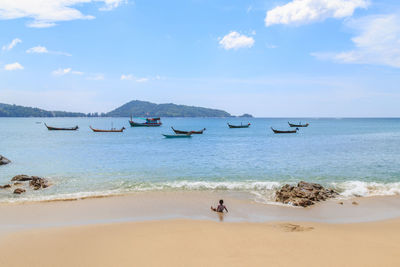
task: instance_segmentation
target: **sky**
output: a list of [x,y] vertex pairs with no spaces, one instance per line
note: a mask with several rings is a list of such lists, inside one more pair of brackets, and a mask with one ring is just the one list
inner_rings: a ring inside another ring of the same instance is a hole
[[38,107],[46,109],[85,112],[106,112],[134,99],[163,103],[174,103],[223,109],[235,115],[247,113],[260,117],[400,117],[400,1],[393,0],[170,0],[0,0],[0,103],[5,103]]

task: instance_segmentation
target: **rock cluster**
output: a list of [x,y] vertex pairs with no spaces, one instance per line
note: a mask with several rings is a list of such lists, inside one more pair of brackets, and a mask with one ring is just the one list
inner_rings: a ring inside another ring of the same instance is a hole
[[48,180],[44,178],[33,176],[29,183],[30,187],[31,186],[36,190],[43,188],[47,188],[49,185]]
[[[29,181],[29,186],[33,188],[34,190],[38,190],[42,188],[46,188],[50,186],[50,184],[48,180],[44,178],[36,176],[30,176],[22,174],[23,175],[19,175],[12,177],[11,181],[15,183],[12,185],[16,186],[25,185],[21,182]],[[15,194],[20,194],[26,192],[26,190],[22,188],[17,188],[12,192]],[[5,184],[7,185],[0,186],[0,189],[4,189],[13,187],[9,184]]]
[[22,194],[22,193],[26,192],[26,190],[21,188],[16,188],[18,189],[15,189],[13,193],[16,194]]
[[6,158],[1,155],[0,156],[0,165],[5,165],[10,163],[11,161],[10,160]]
[[276,191],[276,201],[295,206],[307,207],[316,203],[316,202],[323,201],[327,199],[337,197],[338,193],[332,189],[325,189],[322,185],[314,183],[309,183],[302,181],[297,184],[297,186],[293,186],[288,184],[284,185],[281,189]]

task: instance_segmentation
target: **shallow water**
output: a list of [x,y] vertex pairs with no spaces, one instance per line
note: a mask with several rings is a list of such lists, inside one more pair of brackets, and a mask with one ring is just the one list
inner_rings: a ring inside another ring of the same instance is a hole
[[[254,118],[162,118],[163,126],[154,128],[130,128],[127,118],[0,118],[0,154],[12,160],[12,164],[0,167],[0,184],[8,183],[15,174],[25,174],[49,177],[54,186],[40,191],[28,190],[26,194],[19,196],[12,195],[10,190],[0,190],[0,202],[53,199],[126,193],[133,191],[176,190],[228,190],[248,193],[248,197],[261,202],[269,202],[273,197],[273,190],[284,183],[293,183],[303,180],[316,182],[336,187],[344,197],[356,195],[387,195],[400,194],[400,119],[294,119],[289,121],[310,123],[309,128],[301,128],[298,134],[276,135],[270,130],[271,126],[278,129],[289,129],[286,119]],[[181,130],[198,130],[207,128],[203,135],[197,135],[187,139],[164,139],[161,133],[172,133],[171,126]],[[128,129],[123,133],[93,133],[88,125],[98,128],[110,128],[112,123],[116,129],[124,126]],[[67,127],[79,125],[80,129],[74,132],[48,131],[43,124],[35,122],[44,122],[52,126]],[[249,129],[228,129],[226,122],[234,124],[252,122]]]

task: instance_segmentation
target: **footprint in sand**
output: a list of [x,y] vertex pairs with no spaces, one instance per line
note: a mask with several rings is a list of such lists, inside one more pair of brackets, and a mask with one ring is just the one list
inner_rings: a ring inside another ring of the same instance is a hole
[[286,224],[282,224],[278,225],[285,231],[290,232],[299,232],[310,231],[314,229],[314,227],[306,227],[299,225],[295,224],[285,223]]

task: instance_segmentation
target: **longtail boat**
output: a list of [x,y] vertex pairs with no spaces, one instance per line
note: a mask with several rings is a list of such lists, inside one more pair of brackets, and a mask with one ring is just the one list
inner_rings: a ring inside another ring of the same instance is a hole
[[67,131],[75,131],[79,129],[79,127],[77,126],[74,127],[60,128],[48,126],[45,122],[45,126],[46,126],[48,130],[52,130]]
[[133,127],[154,127],[161,126],[162,124],[159,117],[157,118],[147,118],[146,117],[145,122],[134,122],[131,117],[130,121],[129,122],[132,128]]
[[96,129],[95,129],[90,126],[89,126],[92,131],[95,132],[123,132],[125,129],[125,127],[123,127],[120,129],[111,128],[110,130]]
[[248,128],[251,124],[250,123],[243,125],[244,124],[238,125],[232,125],[228,123],[227,123],[229,128]]
[[201,129],[203,130],[197,131],[185,131],[177,130],[172,127],[171,127],[173,131],[177,134],[203,134],[203,132],[207,129],[205,128]]
[[276,130],[271,127],[272,131],[276,134],[286,134],[293,133],[297,133],[298,129],[297,127],[295,130],[290,130],[286,131]]
[[166,134],[161,134],[166,138],[191,138],[191,133],[187,133],[189,134],[174,134],[170,135]]
[[304,124],[298,123],[300,124],[293,124],[289,122],[288,123],[290,127],[295,127],[297,127],[295,128],[302,127],[308,127],[309,125],[309,123]]

